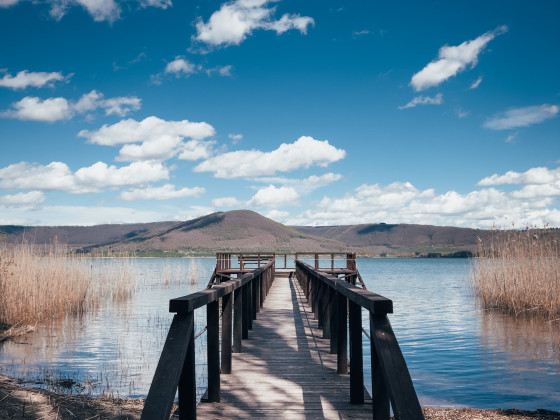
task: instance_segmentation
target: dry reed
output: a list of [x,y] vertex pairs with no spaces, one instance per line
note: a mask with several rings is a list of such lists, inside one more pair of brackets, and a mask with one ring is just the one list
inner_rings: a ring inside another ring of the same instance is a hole
[[525,314],[542,316],[556,321],[560,316],[560,245],[557,230],[546,229],[508,230],[495,231],[487,243],[479,242],[476,257],[471,260],[471,278],[476,295],[483,308],[490,309],[499,309],[517,315]]
[[96,261],[69,253],[66,247],[55,243],[47,247],[39,247],[28,244],[12,245],[0,243],[0,324],[5,326],[31,324],[42,320],[55,318],[70,314],[80,314],[97,307],[105,300],[123,300],[130,295],[134,286],[134,277],[131,272],[130,264],[126,260]]

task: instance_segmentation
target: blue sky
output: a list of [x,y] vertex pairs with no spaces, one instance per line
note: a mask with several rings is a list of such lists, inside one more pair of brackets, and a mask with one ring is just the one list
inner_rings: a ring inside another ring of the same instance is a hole
[[314,2],[250,0],[216,1],[137,0],[0,0],[0,195],[0,224],[71,225],[184,220],[218,211],[247,208],[286,224],[329,225],[364,223],[413,223],[487,228],[495,226],[560,226],[560,49],[560,4],[556,1],[428,2],[328,1]]

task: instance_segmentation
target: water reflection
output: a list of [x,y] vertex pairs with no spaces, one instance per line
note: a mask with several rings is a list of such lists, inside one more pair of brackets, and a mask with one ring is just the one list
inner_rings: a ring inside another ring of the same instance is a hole
[[[94,395],[108,395],[134,397],[146,395],[173,315],[168,312],[168,299],[194,292],[205,286],[215,265],[215,259],[139,259],[134,262],[136,280],[135,291],[130,299],[120,304],[109,302],[98,311],[78,317],[72,316],[39,325],[34,333],[0,344],[0,371],[29,383],[61,392],[79,392]],[[205,335],[196,340],[199,393],[203,392],[206,382]],[[196,333],[206,326],[205,313],[196,312],[195,317]]]
[[[468,284],[469,261],[465,260],[439,259],[358,259],[358,267],[369,289],[394,300],[395,312],[390,319],[404,354],[421,402],[425,405],[532,409],[543,408],[560,411],[560,321],[549,323],[478,310]],[[79,392],[97,395],[108,392],[118,396],[146,396],[172,317],[168,312],[168,300],[204,288],[216,263],[214,259],[139,259],[134,261],[136,276],[135,292],[129,300],[121,304],[108,303],[100,311],[80,317],[70,317],[38,327],[35,333],[0,344],[0,372],[64,392]],[[206,382],[206,334],[195,340],[197,356],[197,383],[199,396],[204,390]],[[195,330],[200,332],[207,323],[203,311],[195,313]],[[364,355],[366,375],[369,368],[369,343],[364,338]],[[369,329],[369,317],[364,313],[364,328]]]
[[478,309],[468,283],[469,262],[465,260],[394,259],[390,260],[359,260],[358,265],[369,289],[393,299],[395,312],[390,319],[404,354],[422,405],[455,406],[469,406],[485,408],[504,408],[511,407],[534,410],[538,408],[560,410],[560,394],[557,387],[560,382],[559,324],[508,316]]

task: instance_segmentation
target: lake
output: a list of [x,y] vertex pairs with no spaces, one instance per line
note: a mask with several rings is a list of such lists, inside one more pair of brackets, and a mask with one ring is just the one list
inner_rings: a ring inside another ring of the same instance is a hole
[[[467,406],[485,408],[507,408],[560,410],[560,321],[548,323],[516,318],[478,309],[469,284],[469,261],[465,259],[375,259],[359,258],[358,268],[369,290],[394,300],[394,313],[389,317],[401,346],[422,405],[445,406]],[[215,258],[173,259],[138,259],[130,262],[136,278],[135,292],[129,300],[121,304],[106,303],[99,311],[79,317],[69,317],[37,326],[36,332],[0,344],[0,372],[32,384],[59,391],[122,397],[146,396],[172,317],[168,312],[168,300],[205,288],[215,265]],[[198,394],[203,394],[206,385],[205,333],[196,339]],[[196,333],[202,331],[205,325],[205,312],[195,313]],[[369,343],[364,340],[364,358],[369,361]],[[364,327],[369,330],[369,322],[364,312]]]

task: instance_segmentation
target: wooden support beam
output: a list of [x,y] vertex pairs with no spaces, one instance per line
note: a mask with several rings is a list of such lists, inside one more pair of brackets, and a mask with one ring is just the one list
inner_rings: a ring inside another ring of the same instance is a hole
[[215,301],[207,304],[207,354],[208,376],[208,402],[220,402],[220,365],[219,342],[219,301]]
[[221,367],[221,374],[231,374],[232,350],[232,294],[222,296],[222,336]]

